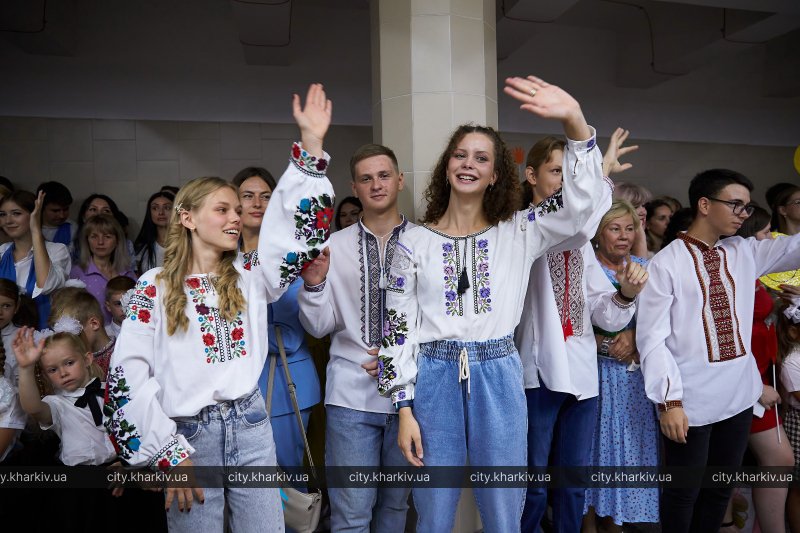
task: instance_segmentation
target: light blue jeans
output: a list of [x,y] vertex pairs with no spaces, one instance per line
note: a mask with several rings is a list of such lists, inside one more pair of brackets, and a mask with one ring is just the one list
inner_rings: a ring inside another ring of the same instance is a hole
[[[521,362],[511,335],[482,342],[442,341],[423,343],[420,347],[413,413],[420,427],[425,466],[464,466],[467,462],[474,467],[508,466],[524,468],[527,464],[527,413]],[[496,533],[519,532],[526,488],[475,488],[474,493],[485,532]],[[413,488],[414,504],[418,513],[417,532],[422,533],[450,533],[453,529],[455,514],[461,491],[460,487],[443,488]],[[462,348],[468,353],[469,379],[459,382],[459,361]]]
[[[260,390],[256,390],[236,400],[222,402],[206,407],[196,416],[175,418],[178,430],[196,450],[191,459],[195,466],[228,468],[243,467],[276,466],[275,446],[269,419]],[[283,511],[278,488],[230,487],[204,487],[204,505],[195,500],[190,512],[179,512],[176,500],[166,514],[170,532],[189,532],[193,533],[220,532],[224,530],[226,503],[229,511],[228,524],[233,532],[265,532],[272,533],[284,531]]]
[[[388,466],[399,467],[408,465],[397,444],[399,420],[397,415],[361,411],[328,404],[326,408],[326,466],[335,467],[347,466],[368,467]],[[372,487],[356,488],[328,487],[331,510],[331,532],[396,533],[404,532],[410,488],[396,487]]]

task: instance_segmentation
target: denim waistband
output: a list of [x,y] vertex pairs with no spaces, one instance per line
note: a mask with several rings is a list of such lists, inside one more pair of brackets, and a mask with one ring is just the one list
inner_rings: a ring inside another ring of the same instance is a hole
[[482,341],[457,341],[449,340],[435,341],[421,344],[419,356],[448,361],[459,361],[462,349],[467,349],[469,361],[483,361],[501,358],[517,352],[513,340],[513,334],[499,338]]
[[241,417],[246,410],[251,406],[253,402],[261,398],[260,390],[256,387],[254,390],[237,399],[222,401],[215,404],[204,407],[195,417],[189,417],[198,419],[205,423],[209,423],[211,419],[219,419],[226,418],[230,416]]

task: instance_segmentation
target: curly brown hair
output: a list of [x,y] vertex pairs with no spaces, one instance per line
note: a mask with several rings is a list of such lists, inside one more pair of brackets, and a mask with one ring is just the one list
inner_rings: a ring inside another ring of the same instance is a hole
[[433,171],[430,182],[423,195],[429,204],[422,220],[423,223],[437,223],[448,209],[450,194],[450,187],[447,177],[447,165],[458,144],[468,133],[479,133],[485,135],[494,143],[494,168],[497,178],[493,186],[487,189],[483,197],[483,206],[484,214],[491,225],[495,225],[512,217],[520,203],[521,191],[517,169],[510,152],[496,131],[492,127],[467,124],[458,127],[451,136],[446,148],[440,157]]

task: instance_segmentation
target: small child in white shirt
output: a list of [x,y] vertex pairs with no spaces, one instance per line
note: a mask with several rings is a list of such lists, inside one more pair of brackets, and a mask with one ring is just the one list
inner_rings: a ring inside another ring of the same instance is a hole
[[[99,465],[111,462],[116,456],[113,446],[107,436],[102,423],[102,403],[104,386],[100,379],[100,371],[92,362],[92,356],[79,336],[66,331],[60,331],[46,338],[35,341],[33,328],[21,328],[14,339],[13,348],[19,369],[19,392],[22,408],[44,429],[53,429],[61,440],[60,459],[65,465]],[[37,363],[44,378],[45,395],[41,398],[34,371]]]
[[122,323],[125,317],[125,309],[122,303],[122,297],[130,290],[134,289],[135,285],[135,281],[126,276],[118,276],[109,280],[106,287],[104,307],[112,315],[112,320],[105,325],[106,334],[110,337],[118,337]]

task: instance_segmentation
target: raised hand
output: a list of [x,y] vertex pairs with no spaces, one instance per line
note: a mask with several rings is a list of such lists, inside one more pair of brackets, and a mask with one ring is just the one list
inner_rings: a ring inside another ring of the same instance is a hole
[[40,190],[35,201],[34,208],[29,217],[29,224],[31,232],[35,235],[41,232],[41,224],[43,204],[45,192]]
[[611,136],[609,144],[603,158],[603,174],[607,176],[627,170],[632,167],[632,163],[626,163],[622,164],[618,161],[620,157],[638,149],[638,145],[623,147],[624,143],[630,134],[629,130],[618,127]]
[[648,272],[639,264],[633,261],[628,258],[627,262],[627,266],[623,266],[617,271],[616,278],[620,285],[620,291],[626,298],[634,298],[641,292],[649,276]]
[[543,118],[562,121],[567,137],[574,140],[585,140],[591,138],[591,132],[582,113],[579,103],[569,94],[559,87],[548,83],[534,75],[523,78],[518,77],[506,78],[504,92],[522,103],[520,108]]
[[43,338],[37,343],[33,339],[34,328],[22,327],[17,332],[13,340],[12,347],[17,361],[20,368],[27,368],[32,366],[38,361],[42,354],[44,347],[45,340]]
[[312,262],[306,264],[301,272],[301,276],[303,279],[306,286],[311,287],[321,284],[326,278],[330,265],[330,248],[326,247],[322,251]]
[[326,94],[321,84],[311,84],[308,90],[305,101],[305,106],[301,107],[300,95],[293,94],[293,116],[301,131],[301,139],[304,149],[315,157],[322,157],[322,142],[331,122],[332,110],[332,102],[326,98]]

